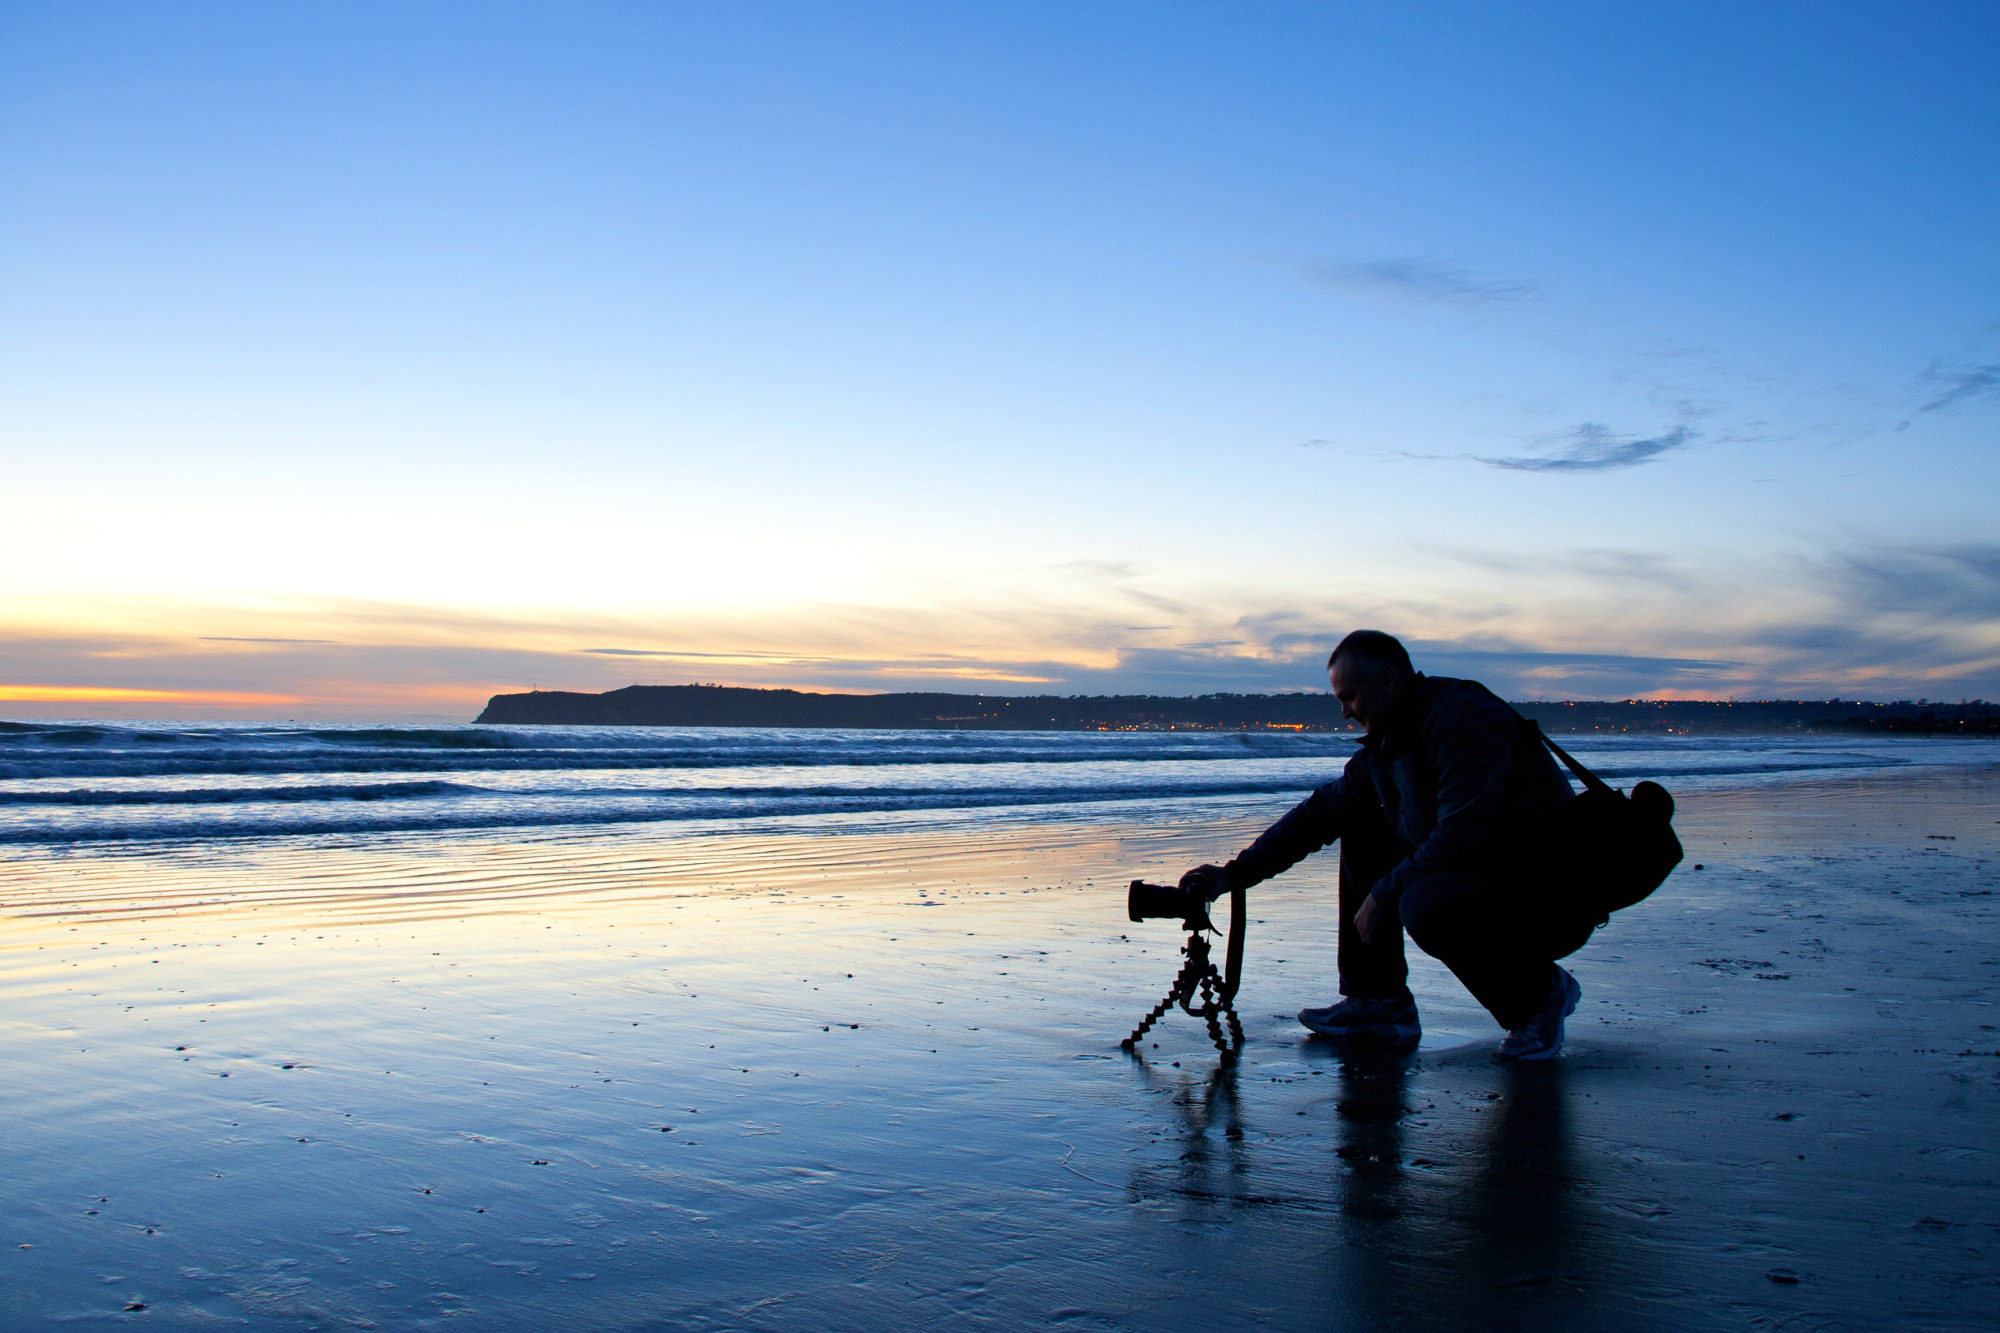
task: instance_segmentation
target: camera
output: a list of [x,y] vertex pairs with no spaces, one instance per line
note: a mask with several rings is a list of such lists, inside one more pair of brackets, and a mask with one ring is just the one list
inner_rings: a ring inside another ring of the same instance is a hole
[[1207,899],[1199,889],[1152,884],[1136,879],[1130,883],[1128,891],[1128,916],[1131,921],[1140,922],[1151,919],[1179,919],[1189,931],[1210,931],[1214,929],[1208,915]]
[[[1151,1027],[1175,1005],[1205,1022],[1210,1039],[1225,1060],[1233,1060],[1245,1039],[1232,1003],[1241,981],[1246,921],[1246,893],[1243,885],[1228,885],[1228,876],[1212,867],[1203,867],[1187,876],[1184,885],[1165,886],[1134,879],[1128,887],[1128,917],[1135,922],[1157,919],[1178,919],[1190,935],[1181,951],[1185,961],[1171,988],[1120,1045],[1134,1052]],[[1208,935],[1218,930],[1209,918],[1209,889],[1230,894],[1230,921],[1224,968],[1214,965]]]

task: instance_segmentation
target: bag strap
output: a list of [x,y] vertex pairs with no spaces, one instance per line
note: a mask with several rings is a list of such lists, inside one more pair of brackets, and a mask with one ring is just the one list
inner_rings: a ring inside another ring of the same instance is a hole
[[1614,789],[1569,754],[1542,730],[1536,720],[1525,717],[1515,710],[1517,716],[1590,791],[1616,793]]
[[1510,703],[1489,688],[1482,685],[1482,689],[1516,716],[1522,725],[1533,732],[1537,737],[1590,791],[1617,795],[1621,794],[1569,754],[1544,732],[1537,721],[1524,715]]

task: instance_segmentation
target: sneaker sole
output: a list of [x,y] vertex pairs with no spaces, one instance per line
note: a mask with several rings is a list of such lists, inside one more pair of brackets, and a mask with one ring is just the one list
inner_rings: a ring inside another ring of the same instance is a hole
[[1302,1026],[1315,1035],[1332,1040],[1368,1045],[1416,1047],[1421,1040],[1421,1030],[1399,1027],[1346,1025],[1342,1026],[1320,1026],[1301,1020]]

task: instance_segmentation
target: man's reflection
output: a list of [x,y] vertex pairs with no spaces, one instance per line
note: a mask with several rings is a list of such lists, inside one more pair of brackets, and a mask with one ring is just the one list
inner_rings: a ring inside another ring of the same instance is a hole
[[1392,1054],[1369,1056],[1356,1053],[1343,1060],[1339,1072],[1339,1098],[1336,1107],[1339,1142],[1334,1151],[1346,1168],[1337,1175],[1340,1212],[1349,1217],[1383,1221],[1399,1220],[1406,1207],[1404,1120],[1409,1113],[1406,1088],[1414,1057]]
[[[1630,1287],[1600,1279],[1614,1272],[1634,1280],[1631,1239],[1602,1210],[1585,1207],[1595,1188],[1576,1142],[1562,1062],[1509,1066],[1445,1053],[1364,1056],[1349,1051],[1332,1057],[1331,1088],[1306,1102],[1299,1123],[1263,1123],[1262,1078],[1253,1068],[1246,1110],[1234,1061],[1173,1070],[1137,1062],[1143,1082],[1172,1105],[1162,1138],[1174,1148],[1133,1173],[1136,1199],[1176,1198],[1179,1230],[1204,1239],[1176,1259],[1193,1271],[1222,1266],[1229,1281],[1176,1297],[1221,1310],[1242,1306],[1307,1313],[1340,1327],[1526,1328],[1545,1323],[1574,1326],[1616,1321],[1622,1312],[1602,1305]],[[1261,1120],[1245,1137],[1248,1117]]]
[[1410,1116],[1409,1083],[1416,1056],[1406,1054],[1349,1052],[1340,1060],[1333,1127],[1336,1138],[1331,1164],[1332,1190],[1340,1220],[1321,1300],[1349,1312],[1355,1327],[1403,1327],[1417,1303],[1431,1300],[1437,1276],[1424,1277],[1414,1208],[1412,1172],[1406,1160],[1405,1121]]
[[1561,1063],[1505,1067],[1484,1144],[1464,1198],[1468,1276],[1487,1288],[1522,1291],[1575,1285],[1581,1273],[1599,1267],[1588,1253],[1603,1242],[1601,1231],[1582,1225],[1576,1203],[1585,1181],[1576,1157]]
[[1607,1239],[1580,1217],[1577,1202],[1585,1184],[1575,1154],[1560,1063],[1431,1070],[1425,1082],[1441,1083],[1412,1106],[1407,1065],[1346,1060],[1341,1068],[1337,1192],[1349,1231],[1337,1277],[1340,1299],[1369,1326],[1460,1327],[1527,1327],[1547,1317],[1573,1322],[1581,1275],[1604,1268],[1596,1251]]

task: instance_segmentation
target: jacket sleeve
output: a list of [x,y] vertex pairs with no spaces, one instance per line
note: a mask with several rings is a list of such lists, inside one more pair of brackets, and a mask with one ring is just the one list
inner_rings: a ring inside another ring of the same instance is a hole
[[1342,833],[1347,817],[1348,778],[1344,775],[1312,792],[1224,867],[1231,888],[1252,885],[1276,875],[1336,840]]
[[1434,873],[1478,868],[1486,863],[1505,825],[1519,723],[1513,713],[1457,701],[1433,713],[1426,741],[1432,753],[1436,782],[1436,820],[1432,833],[1378,882],[1371,893],[1386,908],[1396,907],[1407,884]]

